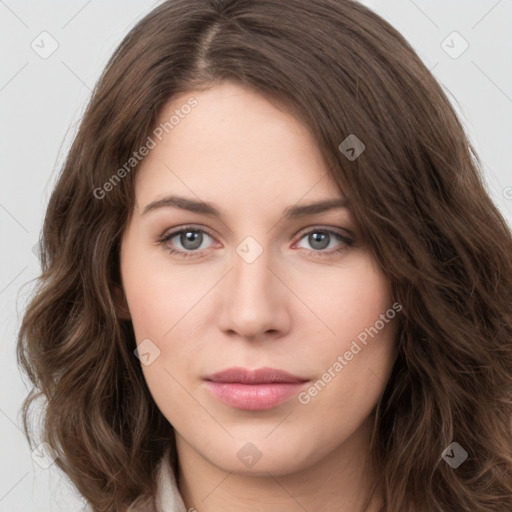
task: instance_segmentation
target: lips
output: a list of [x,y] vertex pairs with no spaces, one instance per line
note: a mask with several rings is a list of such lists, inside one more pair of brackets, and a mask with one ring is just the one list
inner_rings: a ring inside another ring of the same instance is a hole
[[235,367],[204,377],[205,384],[212,394],[226,404],[235,408],[249,410],[262,410],[275,407],[286,401],[299,391],[309,380],[278,369],[270,368],[262,368],[254,370],[239,367]]
[[234,367],[205,377],[205,380],[214,382],[235,383],[248,384],[285,383],[292,383],[305,382],[309,379],[304,379],[279,369],[267,368],[263,368],[252,370],[239,367]]

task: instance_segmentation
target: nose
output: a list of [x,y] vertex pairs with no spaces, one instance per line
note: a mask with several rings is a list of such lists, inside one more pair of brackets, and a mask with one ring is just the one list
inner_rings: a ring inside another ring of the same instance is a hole
[[291,316],[289,306],[290,292],[284,284],[287,276],[280,275],[279,267],[271,262],[270,251],[264,250],[254,261],[250,262],[235,252],[233,256],[233,266],[223,281],[220,293],[222,304],[218,317],[218,324],[221,330],[231,336],[251,341],[267,339],[273,339],[283,336],[290,330],[291,322]]

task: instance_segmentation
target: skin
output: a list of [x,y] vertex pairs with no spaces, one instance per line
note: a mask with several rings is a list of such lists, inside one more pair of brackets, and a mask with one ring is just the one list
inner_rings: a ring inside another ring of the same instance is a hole
[[[396,319],[387,323],[309,403],[300,403],[296,395],[283,404],[265,411],[238,410],[219,401],[205,386],[203,376],[234,366],[251,368],[274,367],[310,380],[303,388],[307,391],[350,347],[353,340],[392,306],[389,282],[377,267],[348,208],[340,208],[294,220],[284,220],[283,211],[290,206],[343,196],[329,177],[317,146],[305,127],[283,109],[250,90],[228,82],[203,90],[175,96],[160,115],[164,122],[193,95],[199,103],[140,163],[136,180],[136,206],[121,242],[121,273],[125,302],[138,344],[147,338],[161,353],[148,365],[140,365],[158,408],[175,429],[180,470],[179,487],[186,506],[201,512],[317,510],[343,512],[360,511],[374,474],[362,468],[368,454],[370,416],[388,380],[396,353]],[[171,193],[215,204],[222,214],[221,219],[172,207],[164,207],[142,214],[146,205]],[[189,225],[209,231],[192,257],[183,258],[169,253],[169,247],[190,253],[192,244],[178,235],[164,244],[157,243],[162,236]],[[263,252],[250,264],[235,251],[248,235],[255,239]],[[328,229],[355,240],[350,246],[331,234],[327,248],[319,248],[308,234]],[[243,464],[236,454],[250,441],[262,455],[251,468]],[[367,511],[376,512],[380,503],[378,493]],[[342,252],[324,255],[341,246]]]

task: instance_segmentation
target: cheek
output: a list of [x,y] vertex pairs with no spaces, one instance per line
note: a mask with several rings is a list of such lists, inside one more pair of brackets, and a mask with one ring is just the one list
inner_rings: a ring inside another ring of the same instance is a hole
[[316,380],[298,396],[297,418],[303,418],[304,438],[314,438],[320,428],[322,433],[321,440],[322,447],[317,449],[328,453],[339,440],[348,439],[363,423],[370,415],[376,406],[385,388],[390,376],[395,356],[396,325],[391,322],[372,337],[369,335],[365,345],[356,338],[340,338],[328,355],[323,353],[322,363],[318,364],[319,372]]
[[149,364],[144,364],[141,356],[141,368],[149,389],[157,404],[169,421],[173,419],[167,414],[170,410],[179,415],[195,411],[194,402],[184,388],[191,388],[187,372],[196,365],[198,349],[194,334],[197,322],[194,317],[203,317],[201,300],[217,278],[210,275],[199,275],[192,266],[186,267],[171,266],[161,254],[156,259],[134,247],[126,246],[125,258],[122,262],[123,284],[129,307],[136,343],[149,354]]
[[315,316],[316,320],[308,314],[308,323],[301,327],[311,331],[314,327],[316,337],[332,342],[328,345],[335,350],[344,352],[350,348],[350,342],[359,335],[363,338],[367,331],[378,322],[379,331],[384,330],[380,316],[392,307],[389,282],[368,255],[361,252],[347,265],[338,269],[328,268],[317,275],[314,280],[298,279],[295,288],[299,297],[304,297],[309,309]]
[[164,250],[145,251],[127,244],[124,258],[122,264],[123,284],[128,303],[137,343],[146,338],[164,341],[179,322],[184,319],[205,294],[210,286],[211,277],[198,275],[192,266],[181,266],[173,265],[166,259]]
[[319,287],[314,294],[310,294],[314,308],[322,314],[322,319],[330,331],[322,330],[323,335],[311,353],[312,364],[319,370],[317,380],[299,397],[299,401],[308,409],[333,424],[342,421],[347,427],[347,421],[355,426],[368,415],[382,393],[389,378],[396,353],[397,317],[401,308],[398,304],[393,305],[388,281],[369,258],[360,258],[356,266],[340,274],[339,279],[325,279],[323,293]]

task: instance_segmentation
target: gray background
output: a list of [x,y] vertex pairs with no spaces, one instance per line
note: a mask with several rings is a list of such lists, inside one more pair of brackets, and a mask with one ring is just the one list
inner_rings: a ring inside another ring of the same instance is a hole
[[[31,288],[29,281],[37,277],[40,267],[33,249],[38,239],[45,208],[58,171],[71,142],[91,90],[111,53],[134,24],[160,2],[125,0],[42,1],[30,0],[0,0],[0,157],[1,161],[0,218],[2,242],[0,256],[1,397],[0,402],[0,512],[63,511],[81,510],[83,505],[66,478],[52,465],[45,469],[35,462],[21,429],[19,409],[27,390],[15,360],[16,334],[22,312]],[[410,42],[441,84],[459,114],[469,136],[484,164],[489,191],[508,220],[512,224],[512,175],[510,163],[512,159],[512,0],[384,0],[368,0],[363,2],[395,26]],[[458,57],[464,41],[452,34],[455,30],[470,46]],[[43,54],[52,50],[52,44],[59,46],[50,56]]]

